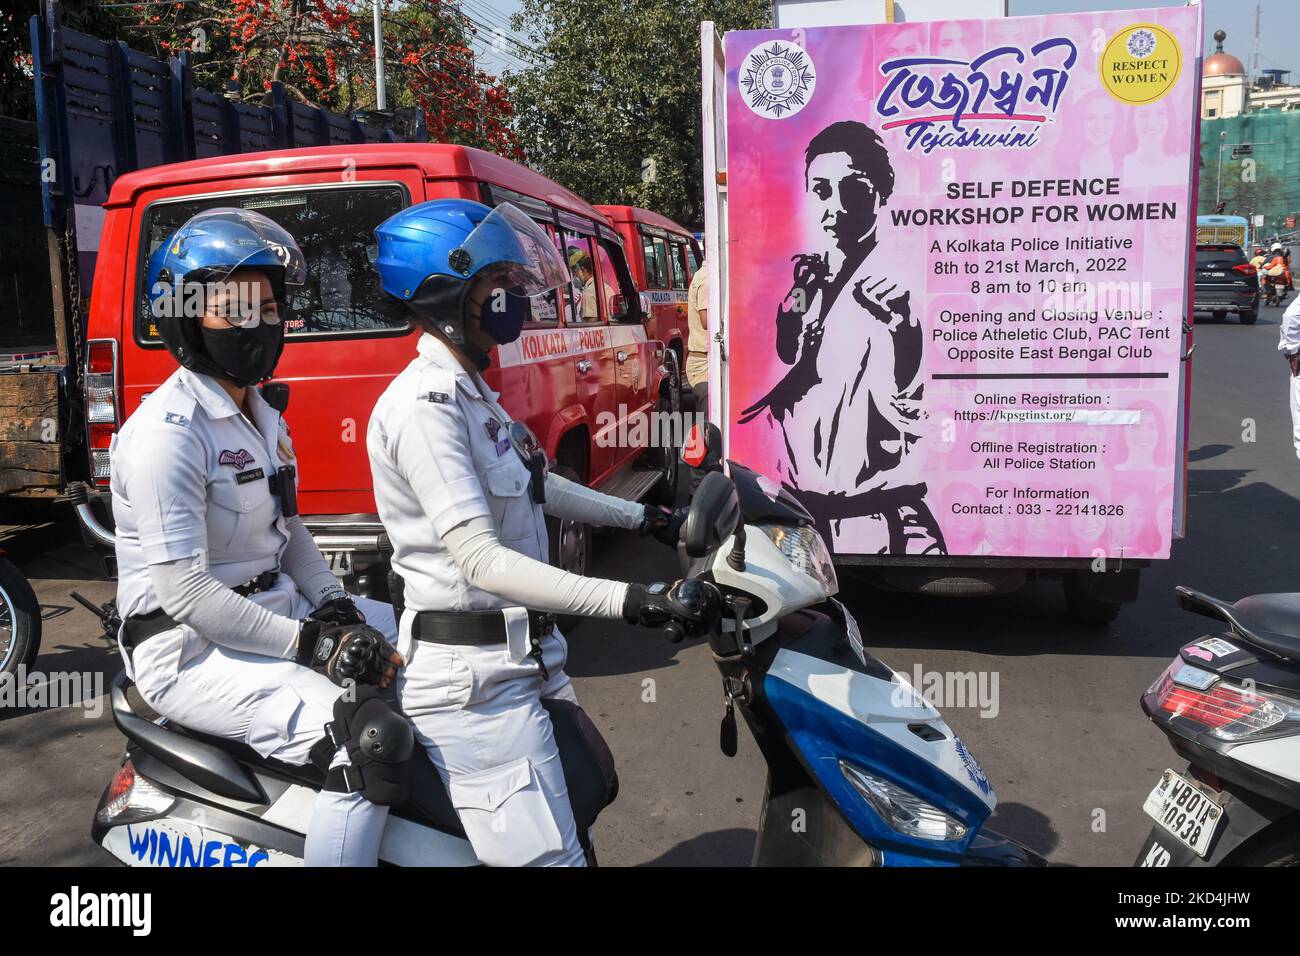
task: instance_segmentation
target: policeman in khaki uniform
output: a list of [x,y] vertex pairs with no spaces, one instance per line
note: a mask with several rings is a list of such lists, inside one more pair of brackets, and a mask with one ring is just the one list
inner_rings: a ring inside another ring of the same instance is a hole
[[263,756],[298,765],[315,762],[327,775],[306,835],[305,860],[310,865],[375,865],[389,805],[404,799],[407,764],[414,743],[410,726],[379,697],[377,687],[391,683],[401,662],[389,644],[397,636],[392,609],[381,602],[348,598],[296,513],[296,460],[285,421],[254,386],[271,375],[284,343],[279,309],[287,287],[305,281],[303,255],[287,232],[255,211],[216,208],[195,216],[159,247],[148,262],[147,285],[152,312],[167,347],[182,366],[154,391],[113,439],[111,483],[119,577],[117,605],[124,619],[119,639],[126,668],[146,702],[165,717],[200,732],[244,742]]
[[378,264],[383,290],[407,305],[420,334],[416,357],[381,396],[370,419],[367,441],[378,511],[394,547],[393,566],[405,584],[398,648],[407,663],[397,678],[400,704],[440,773],[478,859],[487,865],[584,865],[589,835],[577,831],[545,698],[576,699],[564,667],[568,647],[553,622],[556,613],[589,615],[657,626],[676,618],[697,629],[715,613],[695,581],[645,586],[579,576],[549,566],[545,515],[641,531],[674,543],[685,514],[647,507],[597,493],[546,471],[546,459],[525,426],[513,421],[481,377],[493,346],[516,341],[529,314],[529,297],[544,295],[568,281],[564,261],[542,229],[516,207],[445,198],[406,208],[377,227]]

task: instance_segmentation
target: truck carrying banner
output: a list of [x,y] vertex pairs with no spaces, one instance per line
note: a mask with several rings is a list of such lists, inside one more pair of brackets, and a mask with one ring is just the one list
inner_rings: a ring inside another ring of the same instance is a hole
[[1175,8],[1017,18],[734,32],[726,35],[728,447],[731,457],[759,465],[796,491],[837,553],[1072,558],[1168,558],[1182,449],[1180,431],[1182,323],[1186,310],[1200,29],[1199,8]]

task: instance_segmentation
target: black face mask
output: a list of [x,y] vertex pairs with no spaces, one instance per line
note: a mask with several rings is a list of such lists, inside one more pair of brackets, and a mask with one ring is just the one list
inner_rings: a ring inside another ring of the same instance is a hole
[[201,330],[203,347],[213,362],[222,369],[235,385],[243,387],[261,382],[271,375],[277,363],[283,345],[284,327],[282,322],[259,322],[256,326],[249,328],[232,327],[217,329],[204,326]]

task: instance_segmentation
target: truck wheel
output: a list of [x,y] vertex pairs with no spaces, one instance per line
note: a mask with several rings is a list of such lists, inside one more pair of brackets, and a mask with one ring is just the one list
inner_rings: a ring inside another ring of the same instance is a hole
[[1063,582],[1065,598],[1072,616],[1082,623],[1093,626],[1104,626],[1113,622],[1118,616],[1122,607],[1120,602],[1102,600],[1093,596],[1085,590],[1080,580],[1081,572],[1072,572],[1064,575]]
[[663,422],[666,416],[670,426],[654,429],[655,437],[672,439],[666,446],[655,449],[652,453],[658,458],[659,479],[648,496],[653,503],[670,507],[676,506],[680,468],[680,448],[677,444],[677,439],[686,437],[679,434],[683,422],[680,366],[676,363],[676,353],[669,351],[664,359],[670,373],[656,408],[658,421]]
[[41,621],[39,604],[28,581],[10,561],[0,556],[0,672],[15,674],[20,665],[31,665],[37,656],[41,637]]
[[[546,521],[549,543],[549,561],[554,566],[578,575],[588,575],[590,570],[592,547],[592,528],[585,522],[563,521],[547,514]],[[568,633],[584,619],[579,615],[557,615],[557,623],[562,632]],[[555,474],[581,484],[581,479],[573,469],[561,465],[554,468]]]

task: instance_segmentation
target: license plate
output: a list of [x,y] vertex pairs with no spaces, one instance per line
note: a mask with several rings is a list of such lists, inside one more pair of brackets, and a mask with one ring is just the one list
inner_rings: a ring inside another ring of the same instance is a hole
[[1145,801],[1143,809],[1164,830],[1203,859],[1223,817],[1222,807],[1213,801],[1198,787],[1173,770],[1166,770]]
[[845,621],[848,640],[852,649],[861,662],[866,665],[864,644],[860,628],[855,618],[843,603],[833,598],[832,599],[842,613]]

